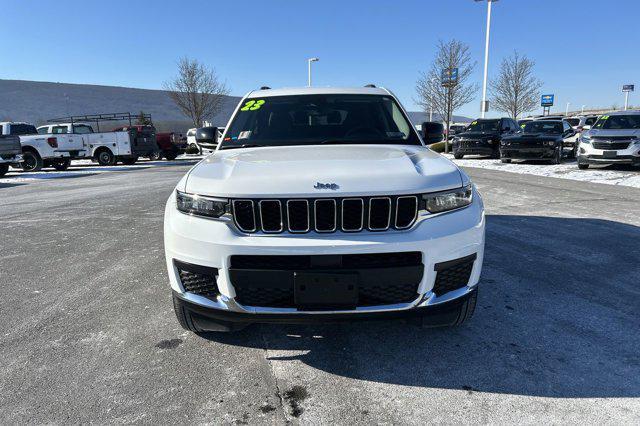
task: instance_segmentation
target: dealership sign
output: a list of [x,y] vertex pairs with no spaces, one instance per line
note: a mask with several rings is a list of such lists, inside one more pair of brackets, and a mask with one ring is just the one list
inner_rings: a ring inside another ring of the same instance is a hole
[[441,70],[441,85],[447,87],[456,85],[458,82],[458,68],[449,68]]
[[545,95],[542,95],[541,98],[541,106],[546,107],[555,105],[554,104],[554,94],[549,94]]
[[633,92],[634,90],[634,86],[633,84],[629,84],[627,85],[623,85],[622,90],[624,92]]

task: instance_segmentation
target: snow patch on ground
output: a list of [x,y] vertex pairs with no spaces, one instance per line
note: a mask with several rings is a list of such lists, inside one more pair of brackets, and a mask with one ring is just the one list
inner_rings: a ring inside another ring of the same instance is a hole
[[538,162],[524,162],[502,163],[500,160],[483,158],[468,158],[457,160],[450,154],[442,154],[446,157],[450,159],[459,166],[497,170],[506,172],[558,178],[597,183],[635,187],[640,189],[640,169],[638,168],[616,166],[615,168],[611,167],[593,166],[586,170],[579,170],[575,160],[567,160],[562,164],[557,165]]
[[42,171],[25,173],[17,169],[11,168],[7,174],[0,179],[0,183],[9,183],[32,182],[40,180],[71,178],[103,173],[115,172],[156,167],[162,167],[189,164],[193,164],[205,157],[198,155],[182,155],[171,161],[149,161],[141,160],[137,163],[133,165],[101,166],[90,160],[73,160],[71,166],[65,171],[57,171],[53,169],[46,169]]

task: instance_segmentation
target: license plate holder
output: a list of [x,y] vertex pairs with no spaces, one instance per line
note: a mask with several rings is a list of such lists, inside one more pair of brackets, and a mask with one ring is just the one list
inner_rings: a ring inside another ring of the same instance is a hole
[[603,157],[606,158],[616,158],[617,154],[617,152],[612,150],[607,150],[603,151]]
[[294,302],[297,308],[305,310],[322,309],[353,309],[357,306],[358,300],[358,274],[348,273],[302,272],[294,272]]

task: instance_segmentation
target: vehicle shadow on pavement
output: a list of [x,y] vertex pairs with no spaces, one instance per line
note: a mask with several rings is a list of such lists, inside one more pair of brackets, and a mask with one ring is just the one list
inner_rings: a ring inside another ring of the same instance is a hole
[[205,337],[219,343],[267,349],[271,362],[298,361],[331,374],[368,381],[411,386],[564,398],[601,397],[640,397],[640,316],[637,311],[640,304],[640,227],[605,220],[527,216],[492,215],[487,217],[487,235],[485,261],[476,313],[470,323],[455,329],[423,329],[411,323],[396,321],[294,326],[259,325],[231,335],[210,334]]

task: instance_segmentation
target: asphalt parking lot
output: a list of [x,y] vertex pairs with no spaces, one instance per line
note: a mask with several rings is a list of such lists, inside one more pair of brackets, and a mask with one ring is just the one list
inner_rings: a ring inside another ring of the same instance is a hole
[[413,423],[640,423],[640,189],[479,169],[467,169],[483,193],[487,210],[487,245],[478,305],[473,321],[458,329],[423,329],[400,321],[308,326],[258,325],[237,334],[199,336],[183,332],[174,317],[164,264],[162,226],[164,202],[189,165],[174,164],[164,167],[129,168],[111,173],[87,174],[81,179],[67,178],[0,182],[0,220],[3,238],[0,260],[0,418],[7,423],[86,423],[90,422],[201,423]]

